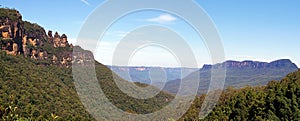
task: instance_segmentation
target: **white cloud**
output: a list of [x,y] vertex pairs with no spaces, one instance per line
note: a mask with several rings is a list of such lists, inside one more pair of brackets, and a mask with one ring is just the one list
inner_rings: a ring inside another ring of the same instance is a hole
[[146,21],[153,22],[164,23],[168,23],[173,22],[177,20],[177,18],[169,14],[164,14],[159,16],[155,18],[146,19],[148,20]]
[[82,0],[80,1],[89,6],[91,4],[86,0]]

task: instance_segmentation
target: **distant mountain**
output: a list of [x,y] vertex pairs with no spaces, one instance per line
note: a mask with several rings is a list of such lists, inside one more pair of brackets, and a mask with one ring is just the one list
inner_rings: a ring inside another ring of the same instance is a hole
[[[157,72],[159,71],[163,73],[160,73],[166,76],[166,80],[159,80],[160,81],[155,83],[162,83],[165,81],[167,82],[173,80],[177,79],[181,79],[190,74],[198,70],[198,68],[179,68],[173,67],[175,68],[167,67],[139,67],[121,66],[107,66],[114,72],[124,79],[129,80],[134,82],[138,82],[147,84],[151,84],[151,73],[150,75],[151,69],[153,72]],[[128,75],[129,73],[129,77]]]
[[[227,61],[219,64],[213,65],[205,65],[199,70],[198,71],[191,74],[185,78],[181,80],[177,79],[177,80],[170,81],[165,85],[164,90],[168,92],[175,93],[176,93],[179,87],[180,83],[180,82],[185,83],[188,81],[195,80],[199,80],[200,82],[198,93],[201,94],[205,93],[209,85],[211,77],[211,71],[212,67],[217,68],[226,67],[226,74],[225,87],[231,86],[234,87],[240,88],[248,85],[249,86],[266,85],[269,81],[274,80],[279,80],[286,76],[287,74],[298,70],[298,67],[288,59],[284,59],[280,60],[277,60],[269,63],[265,62],[249,61],[241,61],[243,62],[235,61]],[[200,79],[195,78],[196,74],[200,75]]]
[[[51,30],[46,34],[45,29],[37,24],[23,21],[19,11],[12,9],[0,8],[0,114],[0,120],[8,121],[17,120],[23,120],[27,121],[36,120],[95,120],[93,116],[88,112],[80,99],[89,99],[93,105],[98,103],[94,100],[98,95],[86,95],[76,92],[73,78],[81,78],[81,75],[72,75],[72,64],[80,65],[81,67],[90,66],[89,64],[95,64],[96,79],[100,86],[96,88],[87,88],[93,90],[83,90],[83,92],[93,94],[101,89],[108,100],[107,103],[112,104],[108,109],[98,109],[96,105],[92,110],[96,110],[98,114],[106,114],[110,116],[106,117],[97,117],[101,120],[132,120],[131,117],[126,117],[122,115],[112,114],[109,110],[116,107],[128,113],[139,114],[146,114],[154,112],[163,108],[167,105],[173,103],[174,96],[159,90],[152,86],[146,84],[129,82],[118,76],[113,77],[114,73],[110,69],[98,62],[94,63],[93,54],[89,51],[83,50],[77,46],[73,47],[67,40],[65,33],[60,36],[57,32],[53,35]],[[299,72],[289,75],[289,76],[279,83],[275,82],[270,83],[263,91],[269,91],[266,94],[260,90],[248,91],[243,91],[238,95],[228,96],[234,98],[220,98],[227,101],[226,103],[221,103],[208,119],[231,119],[235,120],[242,119],[261,118],[257,115],[264,117],[276,120],[298,120],[292,117],[299,117],[299,93]],[[228,61],[224,63],[215,65],[206,65],[201,69],[195,72],[191,69],[193,73],[182,79],[183,83],[194,79],[200,81],[200,86],[199,93],[205,92],[210,79],[210,71],[213,66],[220,67],[227,67],[227,73],[226,86],[230,86],[241,87],[245,85],[260,85],[265,84],[271,80],[278,80],[288,73],[298,69],[290,60],[279,60],[270,63],[246,61],[244,62]],[[123,92],[113,80],[118,79],[124,87],[134,84],[140,87],[146,87],[152,90],[158,91],[158,94],[151,98],[145,99],[139,99],[131,97]],[[172,92],[176,92],[180,83],[179,79],[167,83],[165,90]],[[193,112],[199,110],[200,104],[195,102],[191,109],[187,112],[185,116],[191,118],[200,114]],[[87,87],[96,87],[88,80],[84,80],[79,83]],[[148,73],[149,69],[143,67],[134,69],[143,73]],[[179,73],[178,69],[171,70],[166,73]],[[171,75],[166,79],[182,78]],[[196,74],[201,75],[201,79],[193,78]],[[77,53],[73,53],[73,49],[82,50]],[[268,115],[264,115],[263,112],[268,112]],[[86,78],[92,75],[86,74]],[[225,104],[226,108],[221,106]],[[247,116],[252,118],[245,118]]]

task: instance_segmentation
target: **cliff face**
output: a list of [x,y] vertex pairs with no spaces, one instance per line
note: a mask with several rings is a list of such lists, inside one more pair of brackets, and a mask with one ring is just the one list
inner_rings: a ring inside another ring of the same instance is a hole
[[208,65],[204,65],[202,69],[203,70],[211,69],[212,67],[213,66],[216,68],[226,67],[228,69],[245,69],[249,68],[256,69],[276,68],[288,68],[286,67],[295,68],[299,68],[293,62],[288,59],[280,59],[282,60],[277,60],[269,63],[265,62],[249,61],[241,61],[243,62],[235,61],[227,61],[223,63],[214,65]]
[[71,57],[73,45],[69,44],[67,39],[67,35],[63,34],[60,36],[58,32],[55,32],[54,36],[52,35],[52,31],[50,30],[47,35],[43,27],[39,26],[39,25],[28,22],[22,20],[22,15],[17,10],[0,8],[0,50],[4,51],[8,54],[16,56],[17,55],[24,55],[25,57],[29,57],[33,59],[48,62],[52,62],[46,64],[52,64],[69,67],[71,65],[72,55]]
[[[227,87],[230,86],[238,88],[246,86],[252,86],[265,85],[270,81],[275,80],[279,80],[283,78],[288,74],[290,73],[298,70],[298,67],[288,59],[280,59],[282,60],[278,60],[268,63],[268,62],[246,61],[238,62],[240,61],[227,61],[219,64],[211,65],[205,65],[199,70],[189,75],[188,76],[181,80],[174,80],[167,83],[164,89],[166,91],[172,93],[176,93],[180,87],[180,83],[185,83],[185,81],[188,82],[192,80],[199,80],[200,84],[198,90],[198,94],[202,94],[207,92],[212,77],[211,76],[211,69],[214,68],[222,68],[226,67],[226,72],[225,85],[223,86]],[[200,78],[197,77],[200,76]]]

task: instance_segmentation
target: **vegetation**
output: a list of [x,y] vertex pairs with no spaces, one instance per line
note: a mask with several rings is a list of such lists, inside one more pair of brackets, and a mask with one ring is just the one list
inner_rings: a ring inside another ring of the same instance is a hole
[[[69,120],[81,119],[92,120],[93,118],[86,112],[77,95],[73,82],[72,74],[71,70],[73,69],[48,65],[48,66],[39,65],[36,60],[29,59],[22,56],[12,56],[8,55],[4,52],[0,52],[0,66],[1,64],[0,73],[0,115],[3,119],[9,114],[17,115],[20,118],[24,117],[35,120],[46,119],[52,119],[52,115],[56,115],[58,119]],[[112,72],[104,65],[97,63],[96,68],[97,76],[101,84],[103,89],[107,96],[116,106],[125,111],[128,111],[132,113],[148,113],[160,109],[168,103],[164,100],[167,98],[172,100],[172,96],[162,93],[151,99],[147,100],[139,100],[129,97],[120,90],[118,88],[115,84],[112,77]],[[7,107],[12,107],[10,106],[17,107],[14,112],[8,111],[10,112],[5,111]],[[15,120],[15,117],[10,118]]]
[[[43,42],[37,46],[32,46],[28,45],[28,49],[32,49],[46,51],[48,55],[48,59],[42,60],[37,60],[24,57],[24,55],[19,55],[15,56],[7,55],[4,51],[0,51],[0,115],[1,119],[6,120],[30,119],[31,120],[47,120],[45,119],[53,120],[54,118],[57,120],[93,120],[93,118],[85,109],[81,103],[78,96],[73,83],[72,69],[63,65],[59,66],[61,59],[70,57],[73,51],[71,47],[60,47],[54,48],[52,42],[47,37],[44,28],[36,24],[24,21],[17,21],[21,23],[27,36],[41,40]],[[143,114],[153,112],[160,109],[169,103],[165,99],[171,100],[173,98],[171,95],[164,93],[159,94],[153,98],[146,100],[140,100],[131,98],[118,89],[117,85],[114,82],[111,71],[105,66],[99,63],[96,63],[96,67],[97,77],[102,86],[102,89],[111,102],[121,109],[129,112]],[[19,12],[13,9],[7,9],[1,8],[0,12],[1,20],[5,20],[7,17],[11,22],[15,19],[21,20]],[[57,64],[51,61],[52,55],[57,55]],[[122,79],[120,80],[128,84],[130,83]],[[136,84],[140,86],[147,86],[143,84]],[[16,41],[21,41],[19,37]],[[0,40],[2,44],[2,39],[0,39]]]
[[[223,86],[227,87],[231,86],[237,88],[241,88],[247,86],[259,86],[266,85],[272,80],[279,80],[283,78],[288,74],[292,72],[298,71],[298,67],[288,59],[283,59],[281,60],[273,61],[273,62],[262,65],[263,64],[265,63],[261,62],[257,62],[247,61],[250,62],[258,64],[256,65],[261,65],[261,66],[250,67],[244,66],[241,67],[229,66],[226,69],[226,74],[225,85]],[[211,79],[211,68],[203,68],[185,77],[182,81],[185,82],[192,81],[197,79],[200,72],[200,82],[201,84],[198,89],[198,94],[204,94],[207,92]],[[166,82],[166,86],[164,90],[165,91],[172,93],[176,93],[179,88],[181,80],[174,80],[167,83]],[[215,66],[220,66],[220,64],[215,64],[217,65],[212,65]],[[221,64],[226,64],[226,62],[225,62]]]
[[46,39],[46,34],[44,28],[35,23],[31,23],[26,21],[24,21],[24,27],[26,35],[30,36],[28,37],[33,37],[38,38],[43,40],[41,41],[45,41]]
[[[72,80],[71,70],[69,69],[52,66],[45,67],[37,65],[34,60],[28,59],[21,56],[10,56],[3,52],[0,52],[0,66],[1,64],[0,73],[0,106],[4,109],[12,104],[17,108],[15,112],[20,117],[26,117],[32,119],[51,119],[51,114],[56,114],[59,118],[68,119],[92,119],[92,117],[88,114],[78,98]],[[5,113],[0,115],[3,116]]]
[[0,20],[5,20],[7,18],[13,21],[17,21],[19,18],[18,19],[18,14],[19,12],[17,10],[13,9],[4,8],[0,8]]
[[[255,87],[246,87],[239,89],[228,88],[222,94],[218,104],[213,110],[204,120],[266,120],[300,120],[300,70],[290,74],[285,78],[278,82],[274,81],[269,82],[267,86]],[[198,115],[205,95],[203,95],[195,100],[194,104],[181,120],[197,120],[199,119]]]
[[[80,101],[73,84],[72,69],[52,64],[50,60],[37,60],[26,58],[22,55],[13,56],[5,54],[7,53],[0,50],[0,120],[18,120],[22,121],[37,120],[95,120],[86,110]],[[230,87],[223,91],[218,104],[209,115],[201,120],[300,120],[300,70],[290,74],[285,78],[279,82],[275,81],[268,82],[267,86],[247,87],[236,89]],[[103,91],[108,99],[117,107],[124,111],[136,114],[145,114],[157,111],[167,105],[173,98],[173,96],[163,92],[150,99],[142,100],[133,98],[123,93],[117,86],[114,81],[111,71],[105,66],[96,62],[96,75]],[[72,52],[72,48],[68,47],[64,48],[54,48],[47,39],[43,28],[36,24],[32,24],[28,22],[24,22],[24,29],[38,38],[43,38],[44,45],[37,48],[31,47],[28,48],[41,49],[47,51],[50,55],[55,54],[63,57],[64,55]],[[180,120],[200,120],[198,116],[205,94],[196,98],[194,102],[188,111]],[[13,21],[18,19],[17,10],[0,8],[0,20],[4,20],[6,16]],[[130,83],[118,77],[125,85]],[[149,85],[135,83],[139,86],[145,87]],[[4,41],[0,38],[1,43]]]
[[[161,109],[169,103],[169,101],[166,101],[166,99],[171,101],[174,98],[170,95],[162,92],[155,96],[155,97],[148,99],[137,99],[129,96],[120,90],[116,84],[113,80],[112,73],[108,68],[103,66],[103,65],[96,64],[96,68],[97,76],[104,92],[105,93],[107,98],[109,98],[114,105],[124,111],[128,111],[132,113],[141,114],[147,114]],[[134,83],[137,85],[143,87],[147,86],[149,85],[138,83]],[[124,80],[122,81],[129,83],[131,83]]]

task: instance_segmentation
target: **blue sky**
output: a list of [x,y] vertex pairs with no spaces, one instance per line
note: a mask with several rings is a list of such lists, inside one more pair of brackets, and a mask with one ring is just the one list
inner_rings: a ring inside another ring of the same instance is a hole
[[[300,43],[300,12],[300,1],[296,0],[281,1],[279,0],[251,0],[246,1],[230,0],[223,1],[207,0],[195,1],[207,12],[214,22],[221,36],[224,47],[227,60],[243,60],[270,61],[282,58],[286,58],[290,59],[298,65],[300,64],[300,55],[297,50]],[[76,40],[77,35],[84,21],[93,10],[100,5],[104,1],[98,0],[74,0],[70,1],[54,0],[49,1],[31,0],[27,1],[7,0],[2,0],[0,4],[6,7],[18,9],[22,14],[24,20],[40,24],[47,30],[52,30],[67,34],[70,42]],[[143,12],[133,13],[117,21],[107,32],[95,53],[96,59],[102,63],[106,64],[110,64],[112,52],[117,42],[129,32],[138,27],[147,24],[152,24],[164,26],[172,29],[182,36],[193,49],[200,67],[205,63],[210,63],[209,55],[200,37],[181,19],[171,14],[155,11],[141,11]],[[160,48],[151,47],[147,47],[136,53],[133,58],[131,65],[178,66],[174,57],[166,51]],[[124,2],[124,5],[132,3]],[[150,58],[160,58],[150,60]]]

